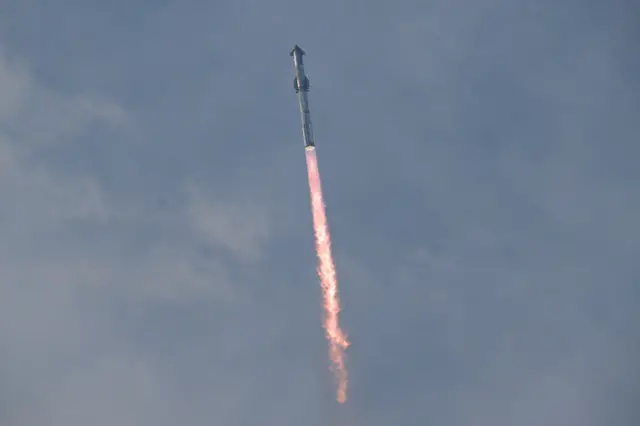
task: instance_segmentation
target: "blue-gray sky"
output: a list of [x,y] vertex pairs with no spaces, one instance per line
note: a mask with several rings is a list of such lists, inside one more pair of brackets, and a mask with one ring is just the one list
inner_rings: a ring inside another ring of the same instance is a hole
[[[640,121],[640,7],[633,1],[522,0],[336,1],[156,1],[4,0],[0,12],[0,424],[8,426],[324,425],[637,426],[640,385],[640,174],[638,170]],[[295,43],[307,51],[306,66],[312,85],[310,102],[344,308],[342,322],[354,345],[349,348],[350,400],[346,406],[336,405],[323,335],[303,150],[290,51]]]

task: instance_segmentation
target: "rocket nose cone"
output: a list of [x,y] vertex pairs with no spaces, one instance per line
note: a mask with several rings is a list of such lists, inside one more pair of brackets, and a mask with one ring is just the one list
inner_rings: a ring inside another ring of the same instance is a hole
[[295,54],[300,54],[304,55],[304,51],[296,44],[290,54],[292,57]]

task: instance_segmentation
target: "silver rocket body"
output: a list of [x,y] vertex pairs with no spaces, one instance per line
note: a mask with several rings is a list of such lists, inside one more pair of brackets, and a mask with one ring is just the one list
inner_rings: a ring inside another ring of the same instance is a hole
[[303,56],[305,53],[300,47],[296,45],[290,54],[293,57],[295,73],[294,82],[294,88],[298,96],[301,115],[303,139],[304,140],[305,150],[314,149],[315,145],[312,130],[309,106],[307,94],[310,86],[309,81],[305,73],[303,62]]

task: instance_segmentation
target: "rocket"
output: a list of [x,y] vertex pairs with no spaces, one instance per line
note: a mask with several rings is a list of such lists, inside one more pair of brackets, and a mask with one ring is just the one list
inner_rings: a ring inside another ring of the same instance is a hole
[[303,139],[306,150],[311,150],[315,148],[311,124],[310,113],[307,95],[310,86],[308,78],[305,74],[303,62],[303,56],[306,53],[296,44],[290,54],[293,58],[295,72],[295,76],[293,82],[294,88],[298,96],[300,110],[301,114]]

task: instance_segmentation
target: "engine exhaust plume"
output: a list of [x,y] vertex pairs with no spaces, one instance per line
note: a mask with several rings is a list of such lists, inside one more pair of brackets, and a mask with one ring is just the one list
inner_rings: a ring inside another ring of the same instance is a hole
[[329,356],[332,370],[338,382],[337,399],[338,403],[345,403],[347,399],[347,388],[348,376],[345,361],[345,350],[349,345],[347,338],[339,326],[339,319],[340,305],[336,272],[331,251],[331,242],[326,214],[315,147],[307,147],[305,151],[306,156],[315,239],[315,243],[318,260],[317,272],[320,280],[323,296],[324,318],[324,326],[329,346]]

